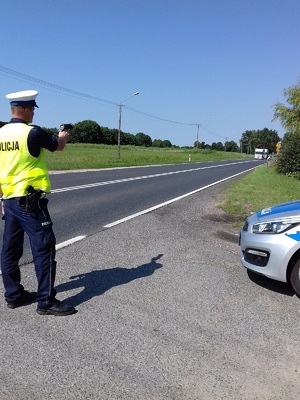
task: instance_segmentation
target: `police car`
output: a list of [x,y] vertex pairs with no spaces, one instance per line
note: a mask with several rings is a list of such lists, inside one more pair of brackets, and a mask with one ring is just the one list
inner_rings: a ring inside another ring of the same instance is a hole
[[293,201],[276,205],[262,210],[253,214],[247,218],[241,231],[239,243],[240,247],[240,259],[244,267],[254,272],[275,280],[290,283],[299,298],[300,296],[300,201]]

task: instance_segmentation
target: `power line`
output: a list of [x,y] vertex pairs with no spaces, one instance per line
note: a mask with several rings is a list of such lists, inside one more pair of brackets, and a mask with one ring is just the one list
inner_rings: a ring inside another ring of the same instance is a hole
[[126,110],[127,109],[143,116],[145,116],[156,119],[158,120],[167,122],[177,124],[183,125],[196,126],[199,124],[195,123],[191,123],[179,122],[163,118],[162,118],[148,114],[144,112],[138,110],[134,108],[126,106]]
[[[119,106],[119,103],[93,96],[71,89],[39,79],[34,77],[8,68],[0,65],[0,73],[7,75],[9,75],[18,80],[25,81],[33,82],[37,85],[47,87],[51,89],[59,91],[72,96],[80,97],[86,100],[99,102],[115,106]],[[126,109],[142,116],[173,124],[189,126],[197,126],[201,125],[202,129],[203,129],[208,133],[214,136],[223,137],[214,133],[205,128],[202,124],[198,123],[193,123],[181,122],[159,117],[143,112],[131,107],[126,106]]]
[[77,91],[60,86],[43,80],[27,75],[13,70],[0,65],[0,72],[14,77],[17,79],[21,79],[27,81],[34,82],[40,85],[48,87],[62,92],[84,98],[88,100],[97,101],[117,106],[119,104],[118,103],[103,99],[93,96],[88,95]]
[[[67,88],[33,77],[5,67],[0,65],[0,73],[2,72],[4,74],[9,75],[17,79],[36,83],[36,84],[50,88],[71,95],[80,97],[88,100],[100,102],[116,106],[119,106],[119,103],[89,95]],[[166,122],[176,124],[191,126],[197,126],[199,123],[190,123],[180,122],[154,116],[130,107],[125,107],[135,113],[155,119]]]

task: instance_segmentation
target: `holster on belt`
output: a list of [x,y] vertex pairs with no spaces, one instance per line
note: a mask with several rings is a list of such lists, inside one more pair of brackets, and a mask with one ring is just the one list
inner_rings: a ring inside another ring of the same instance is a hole
[[38,189],[39,190],[34,189],[32,186],[28,186],[27,188],[26,203],[26,211],[34,211],[36,208],[40,199],[40,198],[44,196],[44,192],[43,191]]

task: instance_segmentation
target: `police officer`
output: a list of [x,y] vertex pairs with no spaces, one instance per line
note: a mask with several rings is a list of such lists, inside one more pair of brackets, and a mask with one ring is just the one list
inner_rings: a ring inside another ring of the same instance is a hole
[[[64,316],[76,313],[75,307],[68,306],[57,300],[54,285],[56,269],[55,252],[56,241],[47,205],[48,201],[45,194],[50,192],[51,187],[45,158],[44,149],[54,152],[63,150],[69,138],[69,131],[61,131],[57,138],[49,134],[37,126],[29,125],[33,119],[35,107],[38,107],[35,100],[39,92],[31,90],[12,93],[6,96],[10,103],[12,115],[10,122],[0,129],[0,188],[4,210],[4,218],[5,222],[1,258],[2,277],[5,290],[5,299],[9,308],[17,308],[37,301],[37,313],[41,315],[49,315]],[[37,292],[33,293],[26,291],[21,283],[21,275],[18,263],[23,253],[24,232],[28,235],[32,253],[38,285]]]

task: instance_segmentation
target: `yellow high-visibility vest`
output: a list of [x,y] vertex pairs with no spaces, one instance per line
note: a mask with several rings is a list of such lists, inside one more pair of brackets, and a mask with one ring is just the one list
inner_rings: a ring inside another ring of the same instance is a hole
[[32,156],[29,152],[27,145],[28,134],[33,127],[23,123],[8,123],[0,129],[0,183],[4,199],[23,196],[27,194],[27,187],[30,185],[47,193],[51,191],[51,185],[48,173],[48,170],[45,158],[44,149],[40,148],[40,154],[38,158]]

